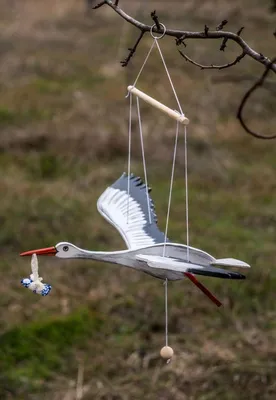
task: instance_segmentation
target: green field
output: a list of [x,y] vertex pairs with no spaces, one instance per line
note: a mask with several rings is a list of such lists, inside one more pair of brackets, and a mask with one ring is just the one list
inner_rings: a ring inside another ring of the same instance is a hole
[[[243,131],[234,115],[242,95],[263,71],[262,67],[248,58],[228,71],[202,71],[184,61],[179,55],[173,39],[165,38],[160,43],[184,110],[191,122],[188,131],[190,243],[219,258],[233,257],[246,261],[252,266],[245,281],[199,278],[224,304],[218,309],[188,281],[169,283],[169,342],[176,353],[169,365],[160,359],[159,352],[164,343],[164,291],[163,282],[141,273],[116,266],[86,261],[40,258],[40,274],[54,287],[48,297],[36,296],[21,286],[20,280],[30,274],[30,259],[18,257],[22,251],[54,245],[60,241],[69,241],[83,248],[94,250],[112,250],[125,249],[121,236],[97,213],[96,202],[101,193],[127,169],[128,103],[126,87],[133,83],[151,43],[149,35],[145,37],[128,68],[121,68],[120,63],[136,40],[137,32],[108,8],[87,12],[84,4],[75,0],[13,2],[1,0],[0,75],[0,162],[1,174],[0,231],[1,269],[0,306],[0,399],[38,400],[271,400],[276,398],[276,313],[275,309],[276,271],[275,249],[276,229],[276,141],[263,141],[252,138]],[[150,10],[159,9],[160,20],[169,27],[202,30],[205,23],[213,29],[222,19],[229,19],[227,29],[235,32],[244,25],[244,38],[256,50],[270,57],[275,56],[275,14],[269,12],[269,2],[253,0],[173,2],[142,2],[121,0],[120,4],[125,11],[150,24]],[[149,182],[161,230],[165,228],[175,128],[174,123],[145,104],[141,104]],[[186,243],[185,217],[184,137],[181,130],[168,236],[175,242]],[[275,77],[269,76],[270,89],[257,91],[245,111],[251,127],[268,135],[276,131]],[[165,104],[176,107],[164,70],[156,52],[149,60],[138,86]],[[240,50],[230,42],[224,53],[219,52],[220,42],[187,41],[186,54],[202,63],[230,62]],[[143,177],[137,113],[133,112],[132,172]]]

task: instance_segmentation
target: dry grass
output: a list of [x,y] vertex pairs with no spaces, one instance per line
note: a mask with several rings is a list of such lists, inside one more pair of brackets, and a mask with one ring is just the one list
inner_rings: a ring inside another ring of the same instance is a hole
[[[97,214],[96,202],[99,195],[126,167],[128,102],[125,98],[126,86],[133,81],[148,49],[150,38],[145,39],[128,69],[119,68],[119,62],[138,33],[119,19],[107,7],[88,14],[82,1],[66,0],[40,2],[29,0],[19,2],[1,0],[0,75],[0,123],[1,131],[0,160],[1,170],[0,237],[2,282],[0,295],[0,397],[4,399],[104,400],[153,399],[167,400],[208,399],[271,400],[275,398],[276,335],[274,297],[276,284],[275,267],[275,144],[253,140],[244,133],[234,117],[241,96],[262,68],[247,60],[228,71],[201,71],[182,61],[168,38],[161,45],[184,109],[191,122],[189,129],[189,166],[191,242],[220,258],[230,254],[247,261],[253,265],[246,282],[224,282],[214,279],[203,280],[223,301],[224,309],[216,311],[189,282],[172,284],[169,291],[170,341],[177,354],[172,363],[164,365],[158,355],[164,341],[163,283],[144,275],[112,266],[73,261],[41,260],[42,276],[54,286],[48,298],[38,298],[19,286],[20,279],[29,273],[28,262],[17,257],[20,251],[54,244],[62,240],[69,240],[85,248],[98,249],[119,249],[125,246],[113,229]],[[237,30],[245,24],[244,36],[256,50],[272,56],[276,48],[273,40],[274,20],[266,5],[256,0],[169,2],[120,2],[127,11],[148,22],[149,12],[156,7],[165,25],[200,30],[205,23],[214,28],[223,18],[229,19],[229,30]],[[143,105],[142,109],[146,154],[149,164],[149,176],[161,228],[164,227],[168,193],[169,165],[172,153],[174,126],[163,116]],[[184,244],[183,142],[179,150],[169,236]],[[175,105],[156,53],[149,62],[138,86],[169,105]],[[262,89],[247,110],[247,117],[253,126],[269,134],[275,129],[275,101]],[[218,51],[219,42],[196,42],[188,42],[187,53],[202,63],[230,60],[236,55],[236,46],[229,45],[224,55]],[[141,173],[139,141],[135,135],[133,145],[133,171]],[[137,117],[134,112],[134,129],[137,134]]]

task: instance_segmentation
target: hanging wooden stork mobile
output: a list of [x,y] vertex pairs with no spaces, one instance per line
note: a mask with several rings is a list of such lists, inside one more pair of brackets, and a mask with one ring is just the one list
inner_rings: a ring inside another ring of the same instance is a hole
[[[232,267],[249,268],[248,263],[232,258],[216,259],[205,251],[189,246],[188,205],[187,157],[187,136],[186,127],[189,121],[183,113],[157,40],[161,38],[153,36],[152,31],[153,43],[134,84],[128,87],[128,95],[130,99],[128,173],[124,173],[118,180],[105,190],[98,200],[97,204],[98,210],[106,220],[116,228],[123,238],[127,246],[127,250],[109,252],[103,251],[91,251],[82,249],[68,242],[61,242],[54,246],[40,249],[23,252],[20,256],[49,255],[61,258],[80,259],[89,259],[121,265],[144,272],[152,276],[163,280],[165,285],[165,312],[166,316],[165,329],[165,345],[161,350],[161,356],[169,361],[173,355],[173,350],[168,344],[167,282],[187,278],[194,284],[213,302],[218,306],[223,305],[203,284],[198,281],[195,275],[200,275],[228,279],[245,279],[244,275],[220,267]],[[139,101],[139,97],[177,121],[168,206],[165,234],[159,230],[153,201],[150,196],[147,181],[147,177]],[[187,244],[172,243],[167,237],[173,183],[176,152],[178,140],[179,124],[184,124],[185,144],[186,220]],[[179,112],[171,109],[139,90],[135,86],[139,77],[154,46],[157,47],[167,74],[179,108]],[[145,183],[139,178],[130,172],[132,95],[136,96],[140,136],[144,169]],[[50,291],[44,290],[43,295],[47,294]]]

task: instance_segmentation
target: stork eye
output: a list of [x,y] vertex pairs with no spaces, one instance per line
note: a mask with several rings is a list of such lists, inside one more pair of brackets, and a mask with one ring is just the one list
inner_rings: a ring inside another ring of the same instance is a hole
[[67,252],[69,249],[69,247],[68,246],[64,246],[63,249],[63,251]]

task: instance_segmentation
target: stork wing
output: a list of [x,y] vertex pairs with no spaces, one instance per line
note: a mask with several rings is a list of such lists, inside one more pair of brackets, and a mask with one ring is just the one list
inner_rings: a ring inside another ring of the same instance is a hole
[[[194,284],[213,302],[219,307],[223,304],[200,282],[197,279],[192,272],[191,274],[192,269],[195,274],[197,270],[208,269],[198,265],[180,261],[181,260],[166,257],[152,256],[136,255],[136,259],[147,262],[148,265],[153,268],[159,268],[171,270],[176,271],[183,272],[183,275],[187,277]],[[223,275],[219,277],[224,277]],[[222,271],[224,270],[219,270]]]
[[135,177],[132,173],[129,177],[125,172],[116,182],[105,190],[98,200],[97,205],[98,210],[108,222],[110,222],[120,233],[129,249],[134,249],[152,245],[159,243],[164,243],[165,239],[165,235],[157,228],[157,219],[153,202],[149,195],[149,190],[139,177]]
[[209,276],[227,279],[245,279],[245,276],[237,272],[230,271],[215,267],[209,266],[204,266],[189,262],[185,262],[181,260],[169,257],[145,255],[138,254],[136,257],[138,260],[145,261],[150,267],[155,268],[160,268],[169,270],[174,271],[186,273],[186,272],[205,276]]

